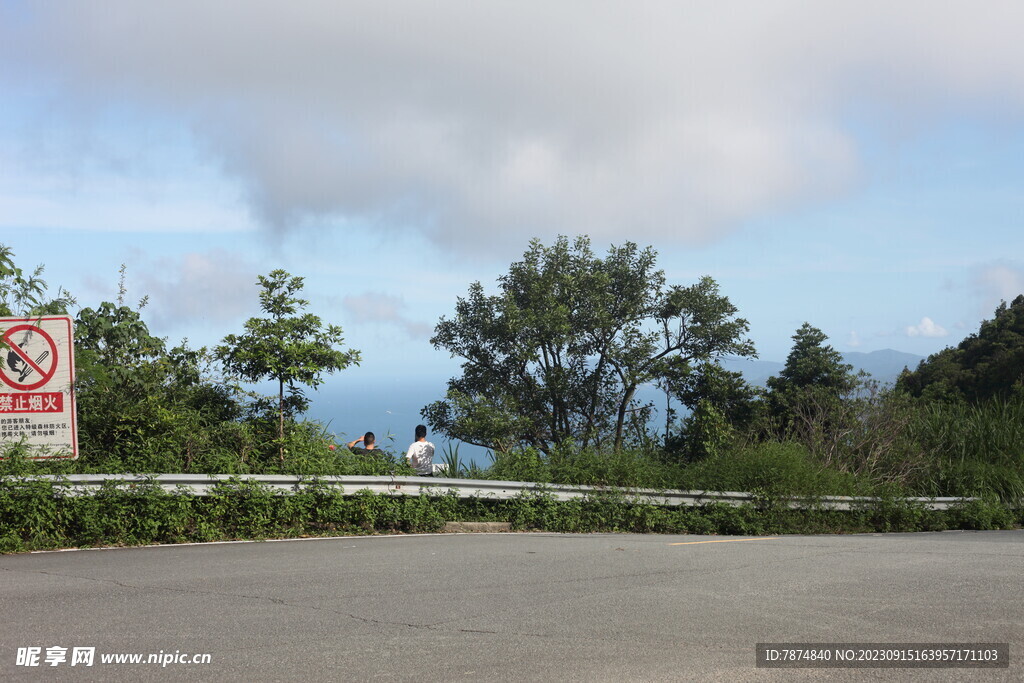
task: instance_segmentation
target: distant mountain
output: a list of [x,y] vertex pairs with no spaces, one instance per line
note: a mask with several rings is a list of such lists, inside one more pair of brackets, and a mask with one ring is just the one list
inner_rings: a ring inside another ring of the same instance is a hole
[[722,359],[721,365],[724,369],[734,372],[740,372],[748,383],[757,386],[765,386],[769,377],[778,375],[786,365],[781,362],[758,360],[747,360],[736,358]]
[[[852,352],[842,354],[844,361],[853,366],[854,370],[868,372],[872,378],[884,384],[893,383],[905,367],[913,370],[924,357],[888,349],[868,353]],[[769,377],[778,375],[786,365],[782,362],[730,358],[722,361],[722,365],[725,369],[735,372],[741,372],[746,380],[753,385],[765,386]]]
[[843,354],[844,362],[854,366],[854,370],[863,370],[869,373],[874,379],[884,383],[893,383],[904,368],[915,369],[925,357],[888,349],[868,353],[852,352]]

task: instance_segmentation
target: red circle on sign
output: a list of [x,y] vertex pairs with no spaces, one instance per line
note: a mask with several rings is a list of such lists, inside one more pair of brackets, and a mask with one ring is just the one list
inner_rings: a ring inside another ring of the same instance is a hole
[[[56,345],[50,335],[37,326],[25,324],[12,327],[2,336],[8,346],[7,353],[13,353],[17,355],[27,364],[42,375],[42,379],[30,384],[22,384],[8,377],[5,371],[6,363],[0,363],[0,379],[9,386],[17,390],[30,391],[44,385],[52,378],[56,371],[58,362]],[[49,352],[52,362],[48,370],[44,372],[18,345],[12,342],[10,338],[14,333],[23,330],[30,330],[34,333],[38,333],[47,343],[49,347]]]

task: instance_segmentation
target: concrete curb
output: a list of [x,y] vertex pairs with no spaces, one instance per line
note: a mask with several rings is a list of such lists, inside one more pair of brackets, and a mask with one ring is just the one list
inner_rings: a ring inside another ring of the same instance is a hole
[[507,532],[511,531],[511,523],[507,522],[446,522],[441,532],[451,533],[492,532]]

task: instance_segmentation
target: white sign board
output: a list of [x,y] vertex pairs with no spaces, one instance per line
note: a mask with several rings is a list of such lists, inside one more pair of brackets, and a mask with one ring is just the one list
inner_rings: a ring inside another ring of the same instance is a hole
[[29,446],[33,458],[78,458],[76,414],[73,388],[74,370],[72,320],[68,315],[22,318],[0,318],[0,445],[23,443]]

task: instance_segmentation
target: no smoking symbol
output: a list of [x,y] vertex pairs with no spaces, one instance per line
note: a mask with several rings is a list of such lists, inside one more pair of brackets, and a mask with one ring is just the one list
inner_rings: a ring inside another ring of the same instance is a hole
[[36,389],[46,384],[56,372],[58,361],[56,345],[51,336],[40,328],[29,324],[21,324],[11,328],[2,336],[5,344],[2,348],[4,355],[3,361],[0,365],[0,380],[15,390],[30,391]]

